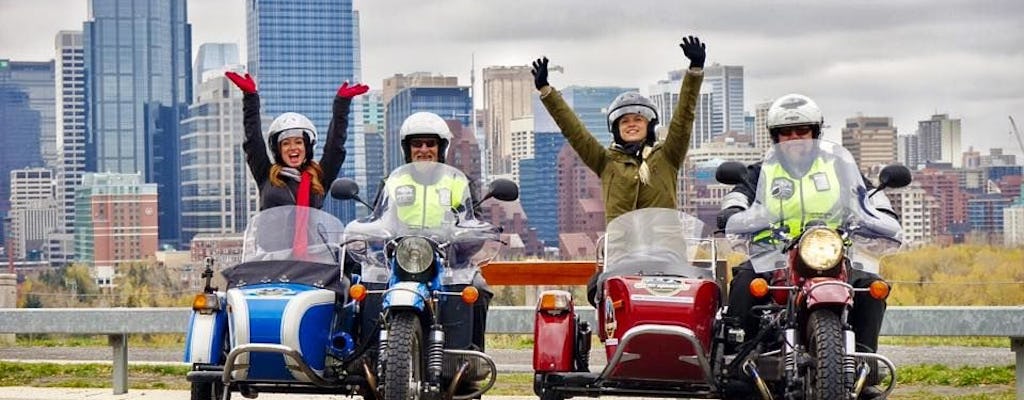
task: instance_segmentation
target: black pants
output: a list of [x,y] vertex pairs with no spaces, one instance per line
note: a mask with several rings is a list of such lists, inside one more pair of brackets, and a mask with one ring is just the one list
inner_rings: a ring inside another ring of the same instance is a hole
[[[771,297],[759,299],[753,297],[749,292],[749,283],[759,276],[771,282],[771,273],[757,274],[749,262],[745,262],[733,269],[733,278],[730,284],[728,311],[726,315],[739,321],[747,339],[752,338],[757,334],[759,321],[750,310],[756,305],[767,304]],[[878,345],[878,338],[887,303],[883,300],[876,300],[866,292],[857,292],[854,296],[854,304],[848,319],[853,328],[856,338],[859,351],[876,352]],[[856,288],[866,288],[875,280],[880,279],[877,275],[868,273],[858,270],[850,269],[848,282]]]

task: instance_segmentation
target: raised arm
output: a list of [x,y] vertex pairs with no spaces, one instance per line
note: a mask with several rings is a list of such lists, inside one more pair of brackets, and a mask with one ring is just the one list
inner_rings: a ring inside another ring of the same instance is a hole
[[229,71],[224,74],[231,82],[243,92],[243,122],[245,138],[243,144],[247,163],[258,187],[261,187],[268,178],[272,163],[268,156],[268,152],[262,134],[260,111],[260,99],[256,89],[256,82],[247,74],[243,77],[236,73]]
[[703,78],[703,67],[706,54],[704,44],[696,37],[683,38],[680,45],[685,55],[690,61],[689,67],[684,77],[680,90],[679,99],[676,105],[669,128],[669,132],[665,140],[663,147],[666,157],[673,165],[680,166],[685,159],[690,144],[695,116],[695,109]]
[[322,183],[325,188],[330,186],[339,173],[340,168],[344,162],[347,153],[345,146],[347,139],[347,131],[349,124],[349,115],[353,97],[365,93],[369,89],[367,85],[359,84],[349,86],[348,82],[344,82],[339,88],[332,104],[332,118],[329,126],[328,135],[324,147],[324,151],[319,163],[323,170]]
[[548,59],[544,57],[533,62],[531,71],[534,76],[535,86],[540,93],[540,97],[546,109],[560,129],[562,134],[584,163],[599,176],[605,165],[607,158],[605,153],[606,149],[599,143],[592,133],[587,130],[574,111],[565,102],[558,91],[554,90],[547,81],[548,71]]

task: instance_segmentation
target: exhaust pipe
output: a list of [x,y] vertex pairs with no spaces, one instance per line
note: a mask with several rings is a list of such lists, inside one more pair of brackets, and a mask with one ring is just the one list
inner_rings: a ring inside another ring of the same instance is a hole
[[764,381],[752,360],[747,360],[743,365],[743,369],[754,381],[756,387],[761,395],[763,400],[773,400],[773,398],[765,381]]
[[380,399],[384,398],[378,389],[378,382],[377,377],[370,368],[366,359],[362,359],[362,364],[364,372],[369,388],[369,390],[373,391],[374,396],[376,399]]

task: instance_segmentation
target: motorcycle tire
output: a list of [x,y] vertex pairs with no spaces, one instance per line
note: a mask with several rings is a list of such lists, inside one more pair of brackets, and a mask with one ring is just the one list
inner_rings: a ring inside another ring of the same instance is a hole
[[388,340],[386,351],[384,355],[385,365],[383,400],[399,400],[420,399],[420,382],[422,382],[425,370],[421,353],[423,338],[422,327],[416,314],[406,312],[395,314],[389,324]]
[[806,329],[808,353],[814,360],[813,366],[805,375],[805,386],[808,400],[824,400],[845,398],[850,392],[849,387],[851,383],[843,372],[844,358],[844,332],[838,316],[835,312],[825,309],[820,309],[812,312],[808,319]]
[[224,392],[224,384],[221,382],[193,382],[191,385],[191,400],[221,400]]

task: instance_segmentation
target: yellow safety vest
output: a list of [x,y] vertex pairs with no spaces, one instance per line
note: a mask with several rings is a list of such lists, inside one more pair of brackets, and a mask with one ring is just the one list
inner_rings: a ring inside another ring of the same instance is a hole
[[397,207],[399,219],[406,225],[424,227],[440,227],[446,212],[462,205],[462,199],[468,187],[468,182],[464,179],[451,176],[445,176],[435,183],[427,185],[418,182],[410,175],[404,175],[399,177],[393,177],[386,183],[391,199],[397,203],[391,206]]
[[[783,223],[788,227],[791,238],[800,233],[805,223],[814,219],[822,220],[829,226],[835,228],[840,221],[835,220],[833,213],[841,198],[842,188],[834,167],[834,161],[826,161],[818,157],[802,177],[794,178],[778,163],[762,166],[762,175],[759,182],[763,195],[764,206],[774,218],[784,218]],[[763,232],[754,237],[756,242],[769,236],[769,232]]]

